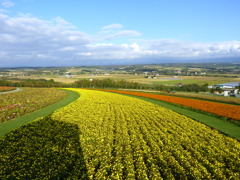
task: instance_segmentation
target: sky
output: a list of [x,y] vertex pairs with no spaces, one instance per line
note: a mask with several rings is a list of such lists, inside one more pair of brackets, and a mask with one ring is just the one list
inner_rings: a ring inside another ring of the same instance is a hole
[[235,62],[240,63],[240,0],[128,0],[44,0],[0,0],[0,67],[68,66],[93,65],[132,64],[173,63],[189,62],[193,63],[210,62]]

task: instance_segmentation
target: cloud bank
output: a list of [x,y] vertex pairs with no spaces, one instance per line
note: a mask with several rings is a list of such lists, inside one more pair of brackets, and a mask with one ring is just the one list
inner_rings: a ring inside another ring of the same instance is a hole
[[1,0],[0,3],[0,5],[4,7],[5,8],[9,8],[15,6],[15,3],[9,0]]
[[121,24],[110,24],[112,25],[108,25],[101,28],[102,29],[104,30],[109,29],[122,29],[123,27],[123,25]]
[[[212,59],[224,58],[228,59],[240,57],[240,41],[212,42],[198,42],[184,41],[173,39],[163,39],[151,40],[141,39],[142,35],[139,31],[125,29],[122,24],[111,24],[102,27],[97,34],[90,34],[81,31],[76,27],[62,18],[58,17],[50,20],[45,20],[27,15],[23,15],[16,17],[11,17],[5,14],[0,14],[0,67],[33,66],[53,66],[76,65],[126,64],[143,63],[162,63],[166,62],[170,59],[175,62],[184,61],[190,61]],[[5,7],[15,5],[3,0]],[[125,43],[113,43],[118,39],[124,40]]]

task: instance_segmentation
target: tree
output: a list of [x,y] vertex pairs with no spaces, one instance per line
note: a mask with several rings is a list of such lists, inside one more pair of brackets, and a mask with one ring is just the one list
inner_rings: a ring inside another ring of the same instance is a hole
[[217,86],[215,90],[219,92],[220,93],[224,92],[223,91],[223,89],[218,86]]

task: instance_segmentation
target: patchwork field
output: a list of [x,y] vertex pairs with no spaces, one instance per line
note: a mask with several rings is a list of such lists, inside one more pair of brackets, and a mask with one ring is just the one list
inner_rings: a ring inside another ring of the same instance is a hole
[[54,103],[62,99],[66,96],[66,92],[55,89],[43,88],[26,88],[22,91],[6,94],[0,94],[0,123],[2,123],[10,120],[23,115],[40,109],[44,107]]
[[[226,77],[217,77],[197,76],[180,76],[176,78],[175,79],[173,75],[161,75],[156,77],[158,78],[154,79],[150,78],[145,78],[145,75],[141,74],[133,75],[135,74],[113,74],[105,75],[103,74],[99,75],[84,74],[80,75],[74,75],[73,77],[57,76],[46,75],[42,77],[36,76],[31,76],[27,77],[27,78],[34,79],[40,79],[44,78],[48,80],[52,79],[57,82],[68,83],[72,83],[78,80],[83,79],[103,79],[110,78],[114,80],[124,80],[132,82],[132,81],[144,84],[151,85],[156,85],[160,84],[167,85],[175,85],[179,83],[186,84],[195,84],[202,85],[208,83],[209,85],[213,85],[218,84],[229,82],[239,82],[240,78]],[[21,79],[26,79],[26,77],[22,76],[24,77],[19,76],[18,78]]]
[[[80,94],[80,98],[68,105],[56,111],[49,117],[35,121],[4,136],[0,141],[0,178],[13,178],[28,179],[32,177],[40,179],[49,178],[62,179],[60,178],[91,179],[235,179],[239,179],[240,175],[240,142],[224,135],[198,122],[172,111],[142,100],[113,93],[80,89],[70,89]],[[24,149],[23,153],[17,153],[19,149]],[[17,156],[16,161],[12,156],[13,154]],[[37,168],[42,169],[37,173],[35,172]]]

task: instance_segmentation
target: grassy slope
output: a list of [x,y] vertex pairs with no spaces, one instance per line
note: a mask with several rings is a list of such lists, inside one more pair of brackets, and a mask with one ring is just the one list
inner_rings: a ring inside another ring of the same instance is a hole
[[240,140],[240,127],[235,125],[234,124],[227,121],[222,120],[215,117],[210,116],[199,112],[197,112],[187,109],[173,105],[169,103],[164,102],[157,100],[147,98],[128,95],[129,96],[141,99],[147,101],[174,111],[187,116],[191,118],[207,125],[213,128],[218,130],[223,133],[232,137],[236,138]]
[[57,109],[58,109],[65,106],[78,98],[79,98],[79,94],[75,92],[68,90],[63,90],[67,92],[67,97],[60,101],[54,104],[50,105],[32,113],[28,114],[25,115],[7,122],[0,124],[0,137],[4,136],[5,134],[18,127],[36,119],[40,117],[43,117],[51,113]]

